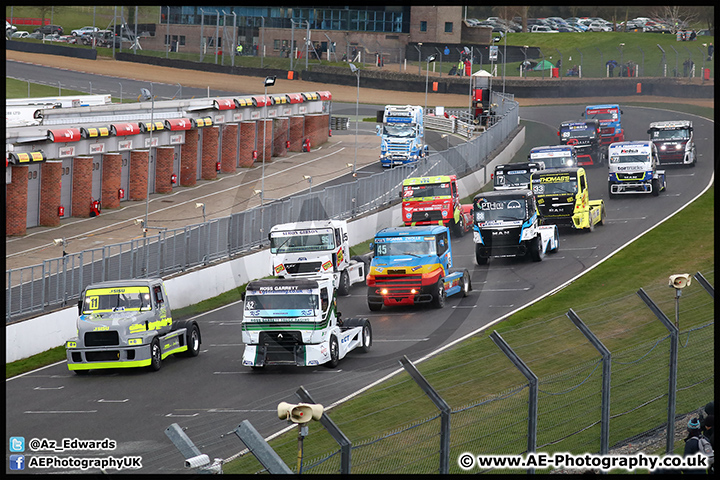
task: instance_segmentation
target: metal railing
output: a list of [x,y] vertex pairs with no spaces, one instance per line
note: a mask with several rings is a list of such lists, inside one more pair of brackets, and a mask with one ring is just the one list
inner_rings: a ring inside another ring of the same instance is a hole
[[518,103],[496,92],[494,102],[505,106],[497,122],[480,135],[448,150],[434,153],[411,165],[393,168],[367,176],[358,176],[354,181],[278,200],[232,215],[176,229],[169,229],[144,238],[83,251],[44,261],[43,264],[6,270],[6,323],[65,306],[78,300],[84,288],[90,283],[140,277],[162,277],[233,256],[267,244],[267,233],[275,224],[322,219],[349,219],[398,202],[402,180],[412,176],[443,175],[455,174],[461,177],[477,170],[490,161],[489,156],[519,125]]

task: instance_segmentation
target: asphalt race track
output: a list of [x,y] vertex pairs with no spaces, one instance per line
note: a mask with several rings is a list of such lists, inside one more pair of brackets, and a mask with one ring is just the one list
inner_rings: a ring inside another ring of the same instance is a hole
[[[201,354],[196,358],[168,357],[159,372],[127,369],[93,371],[83,378],[68,371],[64,362],[6,381],[6,436],[59,440],[67,438],[116,440],[119,446],[113,451],[67,451],[52,454],[61,457],[142,455],[143,473],[187,473],[181,455],[164,434],[165,428],[176,421],[208,457],[229,457],[245,447],[232,432],[242,420],[248,419],[265,437],[287,426],[275,416],[279,401],[299,402],[294,393],[302,384],[319,404],[331,404],[398,369],[401,356],[406,355],[412,362],[534,300],[598,263],[610,253],[675,212],[704,190],[714,175],[714,122],[695,116],[649,108],[623,106],[623,123],[627,140],[645,139],[650,121],[692,119],[699,158],[696,168],[666,167],[668,189],[657,197],[649,195],[629,195],[610,200],[607,191],[607,167],[588,167],[591,199],[603,198],[607,211],[607,223],[590,233],[561,230],[559,252],[538,263],[512,259],[492,259],[483,267],[475,265],[472,234],[453,240],[454,266],[470,270],[473,290],[468,297],[450,297],[442,310],[418,307],[387,309],[372,314],[366,306],[366,287],[353,285],[350,296],[337,299],[344,318],[359,316],[370,318],[373,330],[373,345],[369,354],[351,352],[336,369],[269,367],[257,372],[241,365],[240,304],[231,305],[197,317],[202,333]],[[579,118],[582,105],[548,107],[522,107],[521,118],[547,125],[547,145],[557,144],[556,127],[561,121]],[[355,104],[335,106],[343,115],[354,115]],[[69,472],[75,470],[51,469],[44,472]]]

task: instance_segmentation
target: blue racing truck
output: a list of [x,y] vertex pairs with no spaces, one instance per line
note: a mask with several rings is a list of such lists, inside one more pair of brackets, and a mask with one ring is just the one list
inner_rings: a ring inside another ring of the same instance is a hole
[[608,146],[612,143],[620,142],[624,141],[624,131],[621,124],[621,115],[623,113],[618,104],[603,104],[601,105],[594,105],[586,106],[585,110],[582,115],[586,119],[597,119],[600,124],[600,142],[601,146]]
[[423,108],[419,106],[405,105],[386,105],[384,111],[383,124],[376,127],[377,135],[381,137],[381,144],[380,159],[382,167],[391,167],[411,163],[427,155],[428,147],[424,141]]

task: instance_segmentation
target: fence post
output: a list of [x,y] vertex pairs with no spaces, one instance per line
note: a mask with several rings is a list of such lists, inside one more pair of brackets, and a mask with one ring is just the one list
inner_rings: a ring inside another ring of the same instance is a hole
[[609,451],[609,431],[610,409],[611,366],[611,353],[604,345],[576,314],[571,308],[566,314],[569,318],[581,332],[600,353],[603,360],[602,385],[601,410],[601,442],[600,451],[601,455],[606,455]]
[[399,360],[400,363],[422,390],[427,394],[430,399],[441,412],[440,452],[440,474],[449,474],[450,438],[450,415],[451,411],[449,406],[446,402],[433,388],[404,354],[403,358]]
[[[345,434],[341,431],[331,419],[327,416],[327,412],[324,412],[319,421],[322,425],[340,446],[341,452],[341,474],[350,474],[351,466],[351,448],[352,444]],[[302,385],[296,392],[297,396],[304,402],[312,404],[316,403]]]
[[674,450],[675,419],[676,403],[677,370],[678,360],[678,350],[679,330],[649,297],[641,287],[636,293],[637,293],[650,309],[665,326],[669,331],[671,339],[670,353],[668,403],[666,454],[672,454]]
[[700,272],[697,272],[694,276],[694,277],[708,293],[714,300],[714,289],[712,285],[708,282]]
[[276,452],[268,444],[251,424],[248,420],[243,420],[241,424],[236,428],[234,432],[247,447],[250,451],[270,474],[293,474],[289,467],[285,464]]
[[[528,379],[529,388],[528,434],[527,453],[533,453],[536,451],[537,429],[537,411],[538,389],[538,378],[516,354],[508,344],[504,340],[495,329],[490,335],[491,340],[493,341],[523,375]],[[534,474],[534,468],[529,468],[527,473]]]

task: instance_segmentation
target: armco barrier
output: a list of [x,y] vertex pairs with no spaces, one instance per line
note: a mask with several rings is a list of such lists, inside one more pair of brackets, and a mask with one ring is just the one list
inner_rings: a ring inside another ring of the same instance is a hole
[[33,53],[48,54],[65,56],[93,60],[97,60],[97,52],[95,49],[75,47],[47,43],[43,44],[8,40],[6,42],[6,49],[11,50]]
[[[165,280],[166,286],[174,308],[181,308],[215,296],[230,290],[251,280],[264,276],[270,264],[268,249],[263,250],[188,273],[177,275]],[[6,362],[16,361],[58,346],[74,335],[76,330],[75,323],[77,315],[76,305],[53,313],[6,325]],[[496,164],[508,163],[522,146],[525,140],[525,130],[521,127],[515,136],[510,139],[486,166],[458,180],[458,190],[461,198],[478,190],[488,182]],[[401,211],[396,205],[371,214],[355,218],[348,222],[349,243],[353,245],[366,241],[382,228],[402,224]]]

